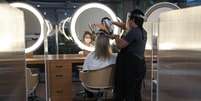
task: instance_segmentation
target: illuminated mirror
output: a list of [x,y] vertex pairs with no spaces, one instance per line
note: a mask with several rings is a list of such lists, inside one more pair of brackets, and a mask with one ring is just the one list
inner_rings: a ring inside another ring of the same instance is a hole
[[154,5],[147,10],[145,14],[146,18],[146,21],[149,22],[158,22],[159,20],[159,18],[160,14],[168,11],[179,9],[179,7],[175,4],[167,2],[161,2],[159,3],[158,3]]
[[23,3],[11,3],[13,4],[9,4],[12,6],[18,8],[24,12],[25,26],[25,32],[26,36],[25,34],[26,46],[25,53],[29,53],[32,52],[38,48],[43,42],[45,30],[44,27],[44,23],[45,23],[43,18],[39,11],[35,8],[30,5]]
[[[44,18],[38,10],[30,5],[25,3],[11,3],[10,5],[17,8],[22,11],[23,11],[24,15],[25,29],[25,47],[26,45],[25,53],[31,53],[38,49],[43,42],[44,40],[44,36],[47,34],[46,29],[47,26],[47,30],[49,26],[48,35],[51,31],[51,27],[48,21],[45,22]],[[39,56],[40,58],[41,59],[37,58],[37,55],[31,56],[29,58],[27,54],[26,61],[26,65],[25,69],[26,73],[25,72],[26,84],[26,93],[28,101],[46,101],[48,97],[47,96],[47,78],[46,74],[47,74],[45,66],[45,58]],[[32,62],[32,60],[36,60],[40,62],[39,63],[35,62],[37,63]],[[44,25],[47,24],[48,26]]]
[[[94,50],[94,46],[92,47],[87,46],[81,41],[84,39],[82,39],[85,32],[88,31],[90,32],[89,24],[91,24],[100,23],[102,18],[104,17],[108,17],[114,21],[118,21],[116,16],[114,12],[108,7],[105,5],[98,3],[90,3],[82,6],[75,12],[71,20],[70,27],[70,31],[73,39],[80,48],[85,50],[92,51]],[[118,34],[118,27],[116,26],[114,26],[114,31],[112,31],[116,34]]]
[[[152,47],[156,49],[157,47],[157,43],[156,45],[157,39],[155,38],[159,35],[158,34],[156,30],[152,30],[155,28],[152,28],[155,27],[156,28],[159,21],[159,18],[160,14],[166,12],[178,9],[180,8],[175,4],[167,2],[161,2],[159,3],[158,3],[152,6],[146,11],[145,16],[146,20],[145,18],[146,21],[144,25],[145,29],[148,31],[147,38],[148,36],[147,42],[146,49],[150,49],[148,50],[152,49]],[[151,30],[150,31],[150,27],[152,27]],[[152,34],[153,32],[153,36]]]

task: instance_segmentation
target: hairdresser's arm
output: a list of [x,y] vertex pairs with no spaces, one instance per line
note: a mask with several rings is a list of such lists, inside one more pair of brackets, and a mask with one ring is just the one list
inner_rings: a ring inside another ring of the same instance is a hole
[[128,42],[125,40],[121,38],[118,37],[120,36],[115,36],[115,40],[117,47],[121,49],[122,48],[124,48],[128,46]]
[[111,23],[125,30],[127,29],[126,26],[126,24],[122,22],[113,22]]
[[100,29],[107,31],[107,28],[102,24],[96,24],[94,25]]

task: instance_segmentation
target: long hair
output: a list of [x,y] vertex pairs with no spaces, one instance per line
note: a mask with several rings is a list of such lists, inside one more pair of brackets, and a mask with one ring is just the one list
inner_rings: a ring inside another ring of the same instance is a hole
[[102,32],[98,34],[96,39],[95,48],[95,58],[105,60],[111,57],[112,52],[111,49],[109,41],[109,38],[105,36],[106,35]]

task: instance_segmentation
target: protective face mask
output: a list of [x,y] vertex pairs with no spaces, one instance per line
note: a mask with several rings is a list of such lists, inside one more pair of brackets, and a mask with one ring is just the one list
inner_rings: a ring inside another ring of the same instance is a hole
[[89,38],[85,38],[85,43],[89,44],[91,41],[91,39]]

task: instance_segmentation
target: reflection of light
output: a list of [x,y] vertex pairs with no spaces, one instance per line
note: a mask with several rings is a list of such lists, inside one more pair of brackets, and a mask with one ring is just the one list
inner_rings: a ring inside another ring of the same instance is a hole
[[67,17],[63,22],[62,26],[61,30],[62,28],[62,32],[66,39],[68,40],[72,40],[72,38],[66,35],[68,34],[65,32],[65,24],[70,22],[71,18],[72,17]]
[[51,36],[50,33],[52,32],[53,28],[51,22],[49,20],[45,19],[45,21],[47,28],[47,36]]
[[163,44],[159,44],[159,49],[164,50],[168,50],[175,49],[176,45],[177,44],[171,43],[161,43]]
[[150,44],[146,44],[146,48],[144,48],[149,50],[153,48],[152,47]]
[[[101,9],[105,11],[111,16],[112,20],[117,22],[117,19],[115,13],[108,7],[102,4],[98,3],[91,3],[87,4],[79,8],[74,14],[72,18],[70,27],[72,36],[74,40],[78,45],[80,48],[90,51],[94,51],[94,47],[89,47],[85,45],[81,42],[77,36],[75,29],[75,26],[77,19],[81,13],[88,9],[93,8],[97,8]],[[116,25],[114,28],[114,33],[117,34],[118,34],[118,28]]]
[[25,53],[28,53],[33,51],[37,49],[42,43],[44,39],[45,32],[44,25],[44,20],[42,16],[38,10],[30,5],[25,3],[11,3],[10,5],[17,8],[25,9],[33,13],[38,19],[40,23],[41,29],[40,37],[39,38],[36,42],[37,43],[35,43],[31,46],[25,49]]
[[0,51],[7,50],[11,50],[12,48],[12,44],[14,39],[12,35],[11,37],[11,34],[2,34],[5,36],[1,36],[0,39],[0,46],[1,50]]
[[157,3],[152,6],[147,10],[146,9],[145,16],[145,21],[152,21],[153,22],[158,21],[156,22],[160,21],[157,19],[159,19],[159,15],[164,12],[171,10],[178,9],[180,9],[180,7],[173,3],[165,2],[159,2],[161,3]]

